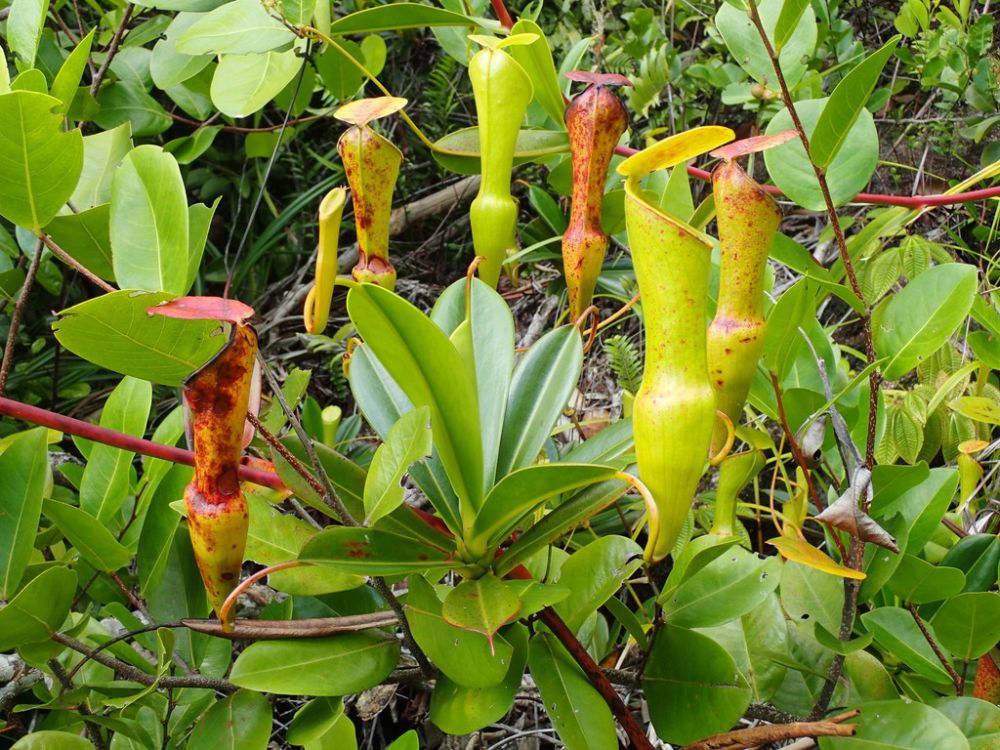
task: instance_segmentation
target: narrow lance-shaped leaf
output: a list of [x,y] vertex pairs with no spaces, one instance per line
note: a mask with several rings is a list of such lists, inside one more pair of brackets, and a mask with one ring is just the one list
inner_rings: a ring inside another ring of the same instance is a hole
[[850,130],[870,96],[886,63],[898,44],[901,37],[897,35],[848,73],[831,94],[810,137],[810,154],[816,166],[823,169],[831,163],[843,145]]
[[404,492],[400,483],[404,475],[412,464],[430,455],[432,447],[432,438],[429,423],[429,407],[421,407],[403,415],[390,431],[385,442],[376,451],[369,469],[364,491],[364,503],[367,523],[372,526],[381,518],[395,510],[403,501]]

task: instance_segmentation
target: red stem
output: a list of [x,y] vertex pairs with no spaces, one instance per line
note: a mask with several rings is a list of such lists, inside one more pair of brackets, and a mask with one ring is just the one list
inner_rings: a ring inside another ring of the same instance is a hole
[[[546,607],[539,612],[540,618],[558,639],[583,670],[610,708],[628,736],[632,747],[641,750],[655,750],[642,728],[607,677],[559,615],[550,607]],[[508,573],[509,578],[531,580],[532,576],[521,564]]]
[[[111,430],[107,428],[13,400],[0,397],[0,415],[5,415],[141,454],[177,463],[194,466],[194,455],[191,451],[173,446],[165,445]],[[281,490],[287,489],[278,474],[245,466],[239,466],[239,475],[241,479],[274,489]]]
[[494,11],[501,24],[507,29],[511,29],[514,24],[513,20],[507,9],[503,0],[491,0]]
[[[881,204],[915,208],[956,204],[976,201],[1000,196],[1000,186],[953,194],[936,194],[921,196],[901,196],[888,194],[868,193],[859,193],[850,201],[856,203]],[[691,166],[687,166],[688,174],[704,181],[712,181],[710,172]],[[627,146],[617,146],[615,150],[616,155],[631,156],[639,151]],[[778,187],[770,185],[762,185],[763,189],[769,193],[777,195],[783,195]]]

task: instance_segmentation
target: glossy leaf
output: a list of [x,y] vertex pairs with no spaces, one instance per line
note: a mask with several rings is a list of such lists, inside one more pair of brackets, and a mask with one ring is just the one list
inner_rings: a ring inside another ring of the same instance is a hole
[[[847,202],[866,186],[875,170],[878,159],[878,137],[872,114],[863,108],[845,137],[839,152],[825,170],[833,204],[839,206]],[[812,166],[799,139],[795,139],[763,153],[768,173],[783,193],[800,205],[810,210],[825,210],[825,202]],[[811,138],[828,98],[796,101],[795,106],[806,134]],[[771,121],[766,130],[768,136],[793,128],[791,117],[783,108]]]
[[443,606],[433,588],[424,578],[415,576],[410,579],[410,589],[406,602],[407,616],[414,638],[432,661],[451,681],[462,687],[481,689],[496,687],[503,682],[512,659],[512,646],[502,634],[494,638],[492,645],[482,633],[461,629],[446,622],[442,614]]
[[977,286],[977,271],[973,265],[949,263],[931,268],[913,280],[889,301],[884,312],[879,318],[874,332],[875,344],[879,356],[888,359],[882,369],[884,377],[889,380],[897,380],[914,368],[924,359],[939,349],[964,321],[971,308]]
[[[247,498],[250,515],[245,557],[263,565],[272,565],[296,559],[304,546],[316,533],[315,528],[298,518],[282,514],[269,503],[259,497],[248,493]],[[316,595],[348,590],[364,586],[365,579],[360,576],[343,573],[325,566],[305,565],[271,573],[267,578],[268,585],[277,590],[296,595]]]
[[362,527],[342,527],[328,528],[315,535],[302,549],[298,559],[316,564],[329,566],[346,573],[369,576],[413,573],[431,569],[448,569],[456,564],[452,554],[394,533]]
[[429,708],[429,719],[440,729],[449,734],[458,735],[469,734],[500,720],[511,708],[516,694],[521,686],[527,659],[528,645],[527,629],[521,625],[515,625],[504,630],[504,637],[513,647],[508,670],[502,682],[495,686],[482,688],[470,688],[459,685],[443,674],[437,677]]
[[62,102],[61,111],[66,112],[70,107],[81,81],[91,49],[94,35],[96,30],[92,29],[77,45],[67,57],[61,66],[52,83],[51,94]]
[[421,407],[403,415],[390,430],[385,442],[377,449],[370,465],[364,490],[364,505],[367,525],[373,525],[381,518],[395,510],[403,501],[403,489],[401,481],[411,465],[429,456],[432,448],[431,431],[429,427],[429,408]]
[[79,179],[70,199],[74,206],[81,211],[108,203],[111,198],[112,181],[115,168],[132,148],[130,124],[126,123],[112,129],[83,137],[83,165]]
[[46,430],[37,428],[18,435],[0,456],[0,598],[10,600],[16,592],[32,553],[35,530],[38,526],[43,496],[49,475]]
[[659,141],[641,151],[630,156],[617,167],[618,174],[629,177],[640,178],[656,170],[673,167],[732,140],[736,136],[731,129],[720,126],[704,126],[679,133]]
[[965,575],[960,569],[941,565],[934,565],[912,555],[905,555],[899,563],[887,584],[888,589],[903,602],[921,604],[948,599],[962,591],[966,583]]
[[[729,4],[720,4],[715,23],[735,61],[756,81],[775,91],[779,89],[770,58],[757,30],[749,19],[746,10],[736,8]],[[780,33],[786,39],[779,54],[780,65],[787,85],[793,89],[803,77],[816,46],[817,38],[816,17],[808,2],[791,30],[785,27],[791,24],[787,16]],[[786,0],[764,0],[757,4],[763,27],[773,43],[777,38],[776,28],[784,10]]]
[[68,732],[49,730],[44,730],[29,733],[12,745],[12,750],[93,750],[93,745],[88,739]]
[[825,737],[819,739],[820,750],[924,750],[928,748],[947,748],[951,750],[970,750],[970,745],[959,728],[945,717],[942,713],[923,703],[898,700],[860,704],[861,716],[850,721],[858,727],[856,734],[852,737],[837,738]]
[[[469,309],[475,370],[476,389],[479,403],[484,469],[484,492],[488,492],[494,485],[498,455],[514,362],[514,320],[507,302],[493,289],[479,279],[474,279],[472,283]],[[466,301],[467,281],[463,279],[449,286],[438,299],[431,313],[431,318],[450,337],[466,318]]]
[[898,44],[901,37],[897,35],[851,70],[838,84],[831,94],[810,137],[810,153],[815,164],[821,168],[826,168],[840,151],[851,128],[867,102],[886,63]]
[[735,545],[683,581],[663,603],[665,620],[671,624],[687,627],[711,627],[739,617],[751,611],[762,602],[777,588],[781,576],[782,564],[777,557],[761,558]]
[[146,308],[173,297],[165,293],[151,293],[123,290],[91,299],[61,311],[60,317],[53,325],[56,337],[65,348],[81,357],[110,370],[164,385],[175,386],[215,355],[227,339],[217,334],[219,325],[210,321],[182,321],[147,315]]
[[743,676],[739,673],[731,656],[708,636],[671,625],[665,625],[658,635],[645,667],[643,685],[649,706],[650,718],[659,737],[672,743],[682,745],[712,734],[728,730],[743,714],[752,699],[752,692]]
[[616,472],[614,468],[582,464],[551,463],[525,467],[507,475],[488,494],[472,526],[472,531],[467,540],[470,545],[485,542],[486,547],[493,547],[509,535],[521,518],[546,500],[562,493],[588,485],[611,479]]
[[617,745],[614,721],[607,705],[582,670],[553,636],[547,633],[537,633],[528,644],[528,665],[547,713],[561,740],[569,750],[602,750]]
[[[100,443],[94,445],[83,473],[80,488],[80,508],[102,524],[118,526],[111,523],[116,517],[129,489],[130,470],[134,456],[133,452]],[[115,388],[105,403],[100,420],[100,426],[139,438],[144,435],[152,399],[152,385],[147,381],[126,376]]]
[[474,26],[475,22],[470,17],[442,9],[416,3],[394,3],[390,6],[378,6],[368,8],[340,17],[330,25],[330,34],[343,35],[384,31],[394,31],[402,29],[441,26]]
[[230,748],[244,750],[266,750],[271,735],[272,715],[271,704],[263,694],[246,690],[240,690],[213,705],[202,717],[196,726],[187,744],[188,750],[222,750]]
[[46,500],[43,505],[43,513],[52,520],[84,560],[99,571],[113,572],[127,565],[131,559],[131,553],[96,518],[74,506],[52,500]]
[[774,32],[772,40],[775,50],[780,53],[786,44],[792,37],[806,9],[810,7],[810,0],[784,0],[774,28]]
[[1000,598],[993,592],[970,592],[961,594],[944,602],[934,617],[931,623],[941,645],[957,657],[966,661],[980,657],[1000,642]]
[[197,297],[183,297],[167,301],[147,308],[146,313],[150,315],[157,315],[175,319],[190,320],[207,320],[234,323],[235,324],[244,323],[254,316],[254,309],[239,301],[221,297]]
[[[468,175],[479,174],[481,170],[481,153],[479,128],[475,126],[448,133],[435,143],[434,157],[442,166],[450,171]],[[515,166],[527,162],[538,161],[570,151],[568,137],[564,131],[538,130],[521,130],[517,137],[513,162]]]
[[110,204],[105,204],[77,213],[70,213],[55,217],[45,226],[45,230],[58,245],[76,260],[100,277],[110,281],[114,281],[110,236]]
[[113,179],[110,222],[110,230],[115,276],[121,287],[183,294],[188,272],[188,214],[184,184],[176,160],[157,146],[145,145],[134,149],[124,158]]
[[288,695],[337,696],[360,692],[380,682],[394,669],[399,653],[399,644],[381,633],[357,632],[323,638],[302,640],[261,642],[253,644],[239,655],[230,675],[230,681],[239,686],[257,691]]
[[94,117],[96,124],[106,130],[127,125],[135,137],[149,137],[161,134],[170,128],[173,122],[162,105],[148,93],[141,82],[133,80],[120,80],[103,87],[97,97],[98,110]]
[[582,365],[582,342],[579,332],[571,326],[565,326],[551,331],[536,342],[517,364],[511,384],[497,466],[497,476],[502,477],[515,470],[533,463],[575,388]]
[[367,284],[352,289],[348,294],[347,307],[352,320],[374,354],[416,407],[430,407],[434,444],[457,496],[473,510],[481,506],[483,466],[477,400],[473,385],[455,348],[442,331],[410,303],[382,288]]
[[49,5],[48,0],[15,0],[9,5],[10,13],[7,21],[6,34],[6,39],[15,58],[20,61],[21,69],[31,69],[34,64]]
[[245,117],[261,109],[286,87],[303,65],[302,61],[293,50],[282,52],[269,51],[262,54],[224,54],[212,78],[211,91],[211,100],[222,113],[231,117]]
[[[948,684],[951,680],[910,614],[907,610],[896,607],[882,607],[861,615],[861,619],[866,628],[874,632],[876,644],[898,659],[919,674],[935,683]],[[931,625],[927,626],[933,637],[934,631]]]
[[7,652],[24,645],[47,640],[59,629],[69,613],[77,585],[77,576],[66,567],[49,567],[30,581],[0,610],[0,651]]
[[532,20],[521,18],[512,27],[511,34],[534,34],[537,38],[529,45],[513,45],[508,48],[509,53],[522,67],[531,79],[536,100],[555,123],[561,127],[566,106],[563,99],[550,46],[541,27]]
[[212,57],[208,54],[193,55],[181,52],[177,49],[178,42],[185,32],[197,23],[206,20],[208,16],[198,13],[182,12],[177,14],[153,48],[150,60],[150,75],[158,88],[166,89],[184,82],[195,76],[211,63]]
[[576,527],[584,525],[588,519],[613,503],[627,491],[629,486],[625,481],[611,480],[596,484],[577,493],[549,513],[519,536],[493,566],[498,575],[504,575],[552,542]]
[[570,589],[570,596],[555,605],[555,609],[572,631],[578,631],[586,619],[620,588],[622,584],[641,564],[642,550],[636,543],[625,537],[615,536],[604,536],[588,544],[573,554],[563,565],[556,582]]
[[278,20],[270,15],[262,4],[253,0],[232,0],[204,15],[179,34],[175,43],[176,51],[185,55],[265,53],[291,43],[296,36]]
[[783,571],[780,592],[782,606],[792,620],[809,620],[820,623],[831,632],[839,631],[844,595],[843,583],[840,579],[796,562],[787,562]]
[[25,91],[13,91],[0,97],[0,216],[24,228],[38,231],[54,217],[74,192],[83,166],[83,140],[79,130],[62,131],[62,116],[55,112],[61,101],[48,95]]
[[445,621],[458,628],[483,634],[492,645],[494,635],[501,627],[515,618],[522,609],[520,598],[513,588],[492,574],[487,574],[479,578],[464,580],[451,590],[443,601],[441,613]]
[[322,697],[311,700],[303,705],[295,714],[288,728],[286,735],[287,742],[294,745],[305,745],[321,737],[333,728],[341,719],[345,718],[343,702],[340,698]]
[[975,697],[941,697],[932,705],[936,710],[943,714],[960,729],[969,741],[970,750],[989,750],[1000,745],[1000,706],[976,698]]

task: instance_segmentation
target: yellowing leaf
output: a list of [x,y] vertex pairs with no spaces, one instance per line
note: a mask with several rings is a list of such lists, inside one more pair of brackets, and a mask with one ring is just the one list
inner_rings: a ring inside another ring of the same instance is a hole
[[715,148],[734,139],[736,134],[730,129],[720,126],[704,126],[673,135],[631,156],[616,167],[619,174],[629,177],[640,178],[653,171],[674,166]]
[[767,543],[777,548],[780,554],[786,559],[801,563],[832,575],[860,580],[866,577],[865,573],[851,569],[838,563],[823,552],[811,545],[803,539],[787,537],[778,537],[767,541]]
[[338,120],[362,127],[373,120],[382,118],[403,109],[409,101],[405,98],[387,96],[363,99],[347,103],[336,110],[332,115]]

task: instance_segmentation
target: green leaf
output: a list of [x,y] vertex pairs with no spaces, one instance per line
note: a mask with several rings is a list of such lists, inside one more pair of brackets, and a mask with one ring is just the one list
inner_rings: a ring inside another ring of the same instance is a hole
[[110,204],[105,204],[76,213],[70,213],[55,217],[45,227],[45,232],[63,249],[79,262],[100,277],[114,282],[114,275],[110,242]]
[[933,704],[934,708],[943,714],[959,728],[969,741],[970,750],[995,750],[1000,744],[1000,707],[987,701],[969,697],[941,697]]
[[799,328],[815,317],[816,303],[816,295],[806,279],[802,279],[784,291],[769,314],[763,361],[768,370],[778,375],[779,382],[783,382],[803,343]]
[[649,706],[650,718],[660,738],[679,745],[686,744],[711,734],[726,731],[741,717],[751,701],[752,693],[745,679],[739,672],[731,656],[708,636],[671,625],[665,625],[656,638],[643,677],[643,685]]
[[423,4],[400,2],[389,5],[372,7],[340,17],[331,24],[330,33],[336,35],[345,35],[398,30],[431,26],[474,26],[478,23],[467,16]]
[[74,506],[52,500],[45,500],[43,506],[43,513],[51,519],[84,560],[99,571],[113,572],[127,565],[131,559],[131,553],[96,518]]
[[189,226],[185,187],[175,158],[156,146],[144,145],[136,148],[125,157],[113,178],[110,220],[110,231],[115,275],[120,287],[167,292],[178,295],[184,294],[188,271],[188,249]]
[[[750,21],[746,10],[739,9],[730,4],[722,4],[715,18],[715,24],[734,60],[756,81],[775,91],[779,90],[771,60],[757,30]],[[788,37],[779,54],[779,61],[786,83],[793,91],[807,70],[808,61],[813,57],[817,40],[817,24],[813,10],[808,3],[791,30],[782,28],[782,36]],[[772,41],[777,39],[777,24],[784,11],[785,0],[764,0],[758,3],[758,11],[765,31]]]
[[272,710],[270,702],[264,695],[246,690],[241,690],[214,704],[202,717],[195,728],[186,746],[188,750],[237,750],[267,750],[272,726]]
[[399,653],[399,645],[395,640],[380,633],[368,632],[357,632],[323,638],[302,640],[259,642],[250,646],[237,658],[229,680],[239,686],[254,690],[285,695],[337,696],[360,692],[382,681],[395,668]]
[[83,165],[81,175],[70,200],[79,212],[110,202],[112,181],[115,168],[132,148],[130,123],[125,123],[113,129],[83,137]]
[[[897,513],[905,519],[907,527],[907,539],[903,551],[909,554],[918,554],[933,535],[957,490],[959,480],[958,473],[953,467],[937,467],[928,471],[925,464],[918,464],[912,467],[892,466],[876,466],[873,472],[873,485],[875,490],[870,513],[876,520],[887,521]],[[895,475],[899,483],[893,488],[887,478]]]
[[492,645],[494,636],[500,628],[515,618],[522,608],[521,600],[513,588],[492,574],[487,574],[477,579],[468,579],[463,581],[449,592],[442,605],[442,616],[449,624],[464,630],[469,630],[484,635]]
[[102,88],[97,98],[100,108],[93,120],[102,128],[106,130],[127,124],[135,137],[149,137],[161,134],[172,126],[173,121],[160,103],[149,94],[141,84],[133,81],[117,81]]
[[556,604],[555,608],[570,629],[575,632],[580,629],[586,619],[612,596],[641,564],[642,549],[634,542],[626,537],[616,536],[604,536],[591,542],[576,552],[563,564],[556,582],[571,591],[570,596]]
[[776,22],[772,39],[775,50],[780,53],[786,44],[793,36],[794,32],[800,21],[805,10],[811,6],[809,0],[783,0],[780,13]]
[[153,48],[150,63],[150,73],[157,88],[166,89],[184,82],[201,72],[212,60],[211,54],[193,55],[180,52],[177,48],[178,39],[196,23],[208,19],[205,14],[181,12],[177,14]]
[[298,745],[305,745],[319,738],[329,732],[340,719],[345,718],[343,702],[340,698],[320,697],[309,701],[296,712],[286,734],[286,739],[289,744]]
[[67,57],[61,66],[52,84],[51,95],[60,100],[63,104],[59,111],[64,112],[68,111],[77,92],[87,63],[96,29],[92,29],[79,43]]
[[6,652],[25,645],[48,640],[62,624],[69,613],[77,585],[77,575],[65,567],[51,567],[43,571],[19,591],[0,611],[0,652]]
[[102,367],[127,375],[174,387],[214,356],[225,342],[226,337],[217,335],[218,323],[214,321],[193,321],[146,315],[146,309],[173,298],[171,294],[123,290],[91,299],[62,311],[52,327],[59,342],[70,351]]
[[338,42],[341,50],[331,46],[314,58],[316,69],[324,86],[336,100],[346,100],[351,98],[356,94],[364,79],[363,75],[357,66],[352,63],[350,59],[363,62],[364,55],[360,46],[354,42],[345,39]]
[[10,92],[10,79],[6,56],[2,48],[0,48],[0,94],[4,94]]
[[852,737],[837,738],[823,737],[819,739],[820,750],[927,750],[931,748],[954,750],[969,750],[969,743],[959,728],[945,717],[942,713],[923,703],[898,700],[891,700],[860,704],[861,715],[850,722],[858,727],[857,733]]
[[477,510],[482,502],[483,465],[477,398],[467,370],[454,346],[440,329],[410,303],[382,288],[367,284],[350,289],[347,301],[348,312],[357,329],[379,361],[402,389],[414,407],[429,406],[435,448],[455,492],[463,503],[463,514]]
[[980,657],[1000,642],[1000,599],[995,592],[971,592],[961,594],[944,602],[932,620],[932,625],[941,645],[957,657],[966,661]]
[[6,40],[16,59],[20,61],[19,69],[29,69],[34,65],[49,4],[47,0],[13,0],[9,8],[10,12],[6,23]]
[[614,721],[606,703],[581,669],[553,635],[546,633],[538,633],[529,641],[528,662],[532,677],[539,690],[544,707],[560,738],[569,750],[604,750],[617,744]]
[[277,19],[272,17],[259,0],[233,0],[213,10],[195,21],[177,36],[175,46],[176,52],[192,56],[203,55],[264,53],[287,45],[295,40],[295,35]]
[[406,732],[391,743],[385,750],[419,750],[419,738],[417,732],[411,729]]
[[493,548],[507,537],[521,519],[539,505],[549,499],[565,492],[612,478],[616,472],[615,468],[583,464],[551,463],[525,467],[505,476],[488,494],[472,526],[472,530],[466,541],[480,552],[478,545]]
[[588,487],[560,504],[521,535],[494,564],[494,569],[498,575],[504,575],[546,546],[577,526],[582,526],[589,519],[605,508],[609,506],[627,490],[629,486],[626,482],[619,480],[610,480]]
[[913,280],[900,292],[892,297],[877,320],[874,336],[877,353],[888,360],[883,369],[883,376],[889,380],[897,380],[914,368],[926,357],[938,350],[965,320],[971,308],[977,288],[977,271],[974,266],[956,263],[948,263],[930,269]]
[[429,424],[430,411],[428,407],[421,407],[403,415],[390,430],[386,440],[376,451],[369,468],[364,490],[364,505],[367,525],[373,525],[380,519],[393,511],[402,504],[404,497],[401,481],[411,465],[430,455],[432,447],[431,430]]
[[[896,607],[882,607],[861,615],[861,620],[867,629],[875,633],[875,642],[882,649],[891,654],[919,674],[935,683],[949,684],[951,680],[910,614],[907,610]],[[934,632],[931,625],[925,625],[934,637]]]
[[300,560],[332,567],[343,572],[367,576],[415,573],[433,569],[449,569],[457,564],[452,554],[394,533],[363,527],[333,527],[316,534],[303,548],[299,556]]
[[52,219],[71,196],[79,178],[83,162],[82,136],[79,130],[62,132],[62,115],[55,113],[60,101],[52,96],[25,91],[15,91],[0,96],[0,216],[26,229],[37,231]]
[[966,578],[965,591],[989,591],[997,581],[997,570],[1000,563],[1000,538],[991,534],[971,534],[956,543],[943,558],[940,565],[957,567],[965,572]]
[[481,688],[470,688],[459,685],[443,674],[437,677],[430,702],[429,719],[445,733],[455,735],[469,734],[500,720],[511,708],[516,694],[521,687],[528,651],[528,635],[525,626],[515,624],[505,630],[503,637],[513,646],[507,673],[502,682],[494,686]]
[[293,50],[283,52],[270,51],[263,54],[224,54],[211,81],[211,100],[222,113],[233,118],[245,117],[258,111],[274,98],[294,77],[304,63]]
[[513,646],[502,634],[494,638],[492,644],[480,633],[455,627],[444,620],[442,613],[442,604],[433,588],[423,577],[415,576],[410,579],[410,588],[406,601],[407,617],[415,640],[437,667],[453,682],[462,687],[481,689],[496,687],[503,682],[512,660]]
[[562,128],[566,106],[563,99],[549,43],[542,28],[532,20],[522,18],[515,23],[511,30],[511,34],[534,34],[537,38],[529,45],[514,45],[507,48],[508,52],[525,70],[532,82],[535,99],[558,126]]
[[[481,157],[479,131],[478,125],[449,133],[438,140],[432,153],[436,161],[449,171],[468,175],[481,174]],[[568,136],[565,131],[539,130],[520,130],[517,138],[513,162],[515,166],[534,161],[543,161],[550,157],[569,152]]]
[[[93,446],[82,479],[80,489],[80,508],[102,524],[113,525],[117,529],[120,524],[110,522],[116,517],[129,489],[129,476],[134,453],[112,446],[100,443]],[[144,436],[152,398],[152,387],[148,381],[126,377],[115,388],[107,400],[102,411],[100,425],[109,429],[136,437]]]
[[948,599],[962,591],[966,583],[965,575],[960,569],[941,565],[934,565],[912,555],[904,555],[887,584],[888,589],[905,603],[920,604]]
[[[825,170],[832,201],[836,207],[842,205],[850,200],[867,185],[877,165],[879,153],[878,135],[872,114],[863,108],[845,137],[840,151]],[[804,208],[818,211],[825,210],[825,202],[812,165],[800,140],[794,139],[764,152],[764,158],[768,173],[782,192]],[[811,138],[828,98],[802,100],[794,103],[806,134]],[[787,109],[782,109],[771,121],[766,130],[768,136],[794,127]]]
[[563,326],[547,333],[533,345],[518,363],[511,383],[497,467],[497,476],[502,477],[511,472],[534,463],[574,390],[582,367],[582,341],[578,330],[572,326]]
[[[188,207],[189,226],[188,251],[188,273],[185,285],[185,294],[190,292],[197,278],[202,258],[215,212],[222,198],[220,195],[210,206],[202,204],[195,204]],[[214,139],[216,133],[221,129],[221,125],[214,128],[206,128],[197,130],[193,137],[197,141],[204,132],[209,142]],[[203,147],[196,143],[195,149]]]
[[21,738],[12,746],[12,750],[94,750],[91,742],[83,737],[66,732],[47,730],[43,730],[31,733]]
[[19,434],[0,456],[0,599],[10,600],[15,594],[31,557],[49,471],[46,440],[48,431],[43,428],[38,428]]
[[831,94],[810,137],[810,152],[815,164],[822,169],[826,168],[839,153],[853,125],[865,107],[886,63],[902,37],[898,35],[893,37],[878,50],[869,56],[849,72],[838,84]]
[[[281,514],[276,508],[259,496],[248,494],[247,499],[250,515],[245,557],[266,566],[297,559],[303,547],[316,533],[314,527],[295,517]],[[354,589],[364,585],[365,579],[360,576],[342,573],[324,566],[303,565],[289,570],[276,571],[268,576],[268,585],[277,590],[299,596],[318,595]]]
[[779,557],[762,558],[739,547],[734,546],[683,581],[663,604],[666,622],[683,627],[711,627],[742,616],[755,608],[777,587],[781,577],[782,563]]
[[782,606],[792,620],[808,619],[819,623],[829,631],[839,631],[844,595],[844,588],[841,579],[800,563],[786,561],[782,575],[780,594]]
[[[469,312],[482,437],[484,469],[484,493],[489,491],[495,483],[497,461],[514,362],[515,333],[513,316],[507,303],[493,288],[478,279],[472,281]],[[449,336],[466,320],[466,280],[462,279],[449,286],[437,300],[431,313],[431,319]]]

